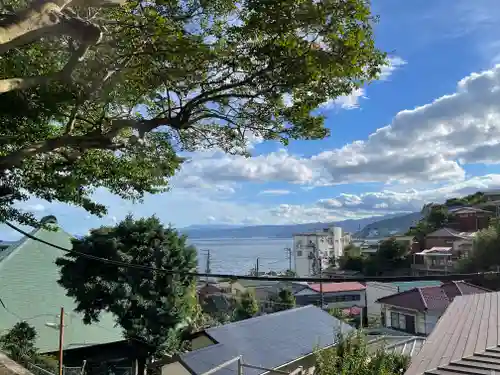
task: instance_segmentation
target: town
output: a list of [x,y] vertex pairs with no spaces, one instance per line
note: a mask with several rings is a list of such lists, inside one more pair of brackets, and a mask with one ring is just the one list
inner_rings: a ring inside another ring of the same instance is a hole
[[[174,282],[155,275],[173,255],[158,259],[153,246],[147,255],[132,255],[136,248],[152,242],[146,238],[128,244],[123,241],[140,235],[177,242],[177,261],[189,262],[196,258],[191,247],[171,229],[165,229],[156,218],[134,220],[131,216],[114,228],[95,230],[88,238],[76,239],[61,228],[54,216],[44,217],[40,226],[13,243],[4,243],[0,255],[1,300],[0,325],[5,334],[0,337],[0,345],[9,357],[3,356],[4,366],[16,369],[14,358],[34,374],[56,374],[59,360],[64,362],[63,372],[68,374],[84,372],[90,374],[109,372],[126,375],[139,373],[186,374],[239,373],[322,374],[327,370],[322,362],[340,355],[337,351],[348,342],[358,351],[383,360],[394,374],[406,370],[405,374],[478,373],[496,369],[500,351],[496,349],[498,337],[500,277],[458,279],[454,276],[494,270],[500,266],[500,258],[482,252],[482,247],[498,246],[500,233],[497,222],[500,192],[487,191],[423,207],[421,220],[404,235],[378,240],[355,241],[339,228],[294,235],[291,268],[275,277],[259,274],[248,279],[203,277],[179,279]],[[438,276],[429,281],[348,281],[364,275],[366,264],[376,263],[376,277]],[[126,253],[130,256],[129,266],[116,273]],[[107,255],[104,259],[119,261],[118,265],[95,259],[96,254]],[[185,308],[183,317],[164,308]],[[317,282],[295,281],[302,278],[320,278]],[[149,263],[144,256],[156,257],[156,263]],[[347,269],[352,264],[363,266],[357,270]],[[139,313],[146,322],[135,321]],[[173,283],[184,291],[175,291]],[[449,356],[439,355],[443,349]]]

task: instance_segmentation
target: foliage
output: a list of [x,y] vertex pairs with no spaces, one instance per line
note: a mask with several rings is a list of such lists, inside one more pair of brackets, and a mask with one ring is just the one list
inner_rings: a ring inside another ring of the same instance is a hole
[[233,320],[238,321],[248,319],[256,316],[259,311],[259,305],[257,301],[254,292],[251,290],[243,292],[240,298],[237,302],[236,307],[233,314]]
[[280,290],[277,294],[270,297],[271,306],[273,312],[277,312],[290,309],[296,307],[296,302],[295,297],[290,289],[285,288]]
[[420,245],[420,250],[423,250],[425,246],[425,238],[428,234],[433,232],[439,229],[446,227],[451,220],[451,218],[446,205],[441,205],[429,204],[424,207],[423,211],[425,215],[415,226],[410,228],[406,235],[415,236]]
[[69,253],[55,261],[62,273],[58,283],[66,289],[67,295],[75,299],[77,304],[76,311],[83,313],[85,323],[98,322],[101,313],[105,311],[112,313],[126,336],[135,343],[143,342],[147,344],[153,353],[159,353],[171,348],[171,343],[176,341],[177,334],[191,325],[196,314],[197,303],[193,277],[184,273],[196,271],[196,250],[186,244],[186,236],[181,236],[172,228],[165,228],[156,217],[135,220],[130,216],[114,227],[103,227],[93,230],[85,237],[73,240],[73,250],[83,254],[97,256],[134,265],[158,268],[181,272],[181,274],[169,274],[148,269],[126,268],[94,261],[76,253]]
[[445,206],[449,207],[468,206],[472,206],[487,202],[483,192],[478,191],[478,192],[459,198],[455,198],[447,199],[445,203]]
[[365,260],[366,259],[361,256],[352,255],[348,254],[345,254],[340,258],[339,263],[339,267],[344,270],[349,270],[354,271],[363,272],[365,267]]
[[361,256],[361,251],[360,247],[357,246],[351,243],[352,244],[348,244],[344,249],[344,254],[348,255],[349,256]]
[[26,363],[33,359],[37,354],[37,349],[35,346],[35,342],[37,337],[37,333],[34,327],[30,326],[27,322],[18,322],[6,333],[0,337],[0,348],[7,353],[10,358],[21,363]]
[[398,354],[387,353],[381,349],[374,353],[370,353],[368,350],[365,337],[358,331],[358,333],[344,337],[339,337],[339,344],[333,348],[329,348],[316,352],[316,375],[348,375],[352,374],[361,375],[401,375],[407,368],[409,364],[409,358]]
[[294,270],[288,269],[284,272],[284,276],[287,277],[297,277],[297,273]]
[[6,333],[0,337],[0,348],[13,360],[25,366],[29,364],[34,364],[41,368],[55,373],[58,366],[58,361],[51,357],[39,354],[35,344],[37,337],[37,333],[34,327],[23,321],[17,323]]
[[[62,28],[52,27],[47,38],[16,39],[18,48],[5,47],[0,64],[1,77],[15,78],[31,87],[3,92],[0,104],[0,180],[0,220],[12,219],[32,224],[34,217],[12,204],[31,196],[74,204],[98,215],[106,213],[106,207],[92,200],[96,188],[103,187],[125,199],[140,199],[147,193],[157,193],[167,189],[169,179],[181,165],[180,151],[214,148],[230,153],[247,155],[248,146],[256,138],[276,140],[286,144],[292,139],[321,139],[329,134],[320,111],[314,111],[323,103],[349,93],[378,77],[382,66],[387,64],[386,55],[376,48],[373,38],[373,24],[377,21],[371,14],[369,4],[365,0],[282,1],[252,0],[236,3],[230,0],[190,1],[177,0],[144,2],[132,0],[117,8],[92,8],[93,2],[83,0],[86,6],[73,8],[65,16],[104,35],[84,55],[76,56],[85,42],[60,35]],[[3,21],[16,23],[19,18],[34,15],[46,8],[54,14],[39,17],[44,20],[54,16],[56,10],[51,7],[38,7],[36,12],[23,11],[39,3],[26,0],[7,0],[2,6],[15,12]],[[57,75],[70,60],[77,63],[62,82]],[[28,84],[23,78],[29,78],[40,84]]]

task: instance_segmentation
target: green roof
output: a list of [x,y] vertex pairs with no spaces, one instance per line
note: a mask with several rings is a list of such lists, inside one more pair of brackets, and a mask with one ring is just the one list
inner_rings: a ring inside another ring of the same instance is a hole
[[[0,252],[0,296],[7,309],[0,307],[0,334],[6,331],[23,319],[36,328],[38,335],[37,346],[41,352],[57,351],[59,337],[58,329],[60,309],[64,307],[65,313],[64,348],[68,349],[78,347],[119,341],[124,339],[120,327],[115,327],[115,321],[111,313],[102,313],[99,324],[84,325],[80,314],[73,312],[76,305],[73,299],[65,295],[65,289],[58,285],[59,271],[55,261],[58,257],[62,256],[64,252],[41,242],[27,238],[23,239]],[[59,228],[55,231],[43,229],[36,229],[30,233],[36,237],[65,248],[71,249],[71,236]]]
[[427,281],[423,281],[401,282],[396,282],[390,283],[394,286],[398,287],[399,292],[410,290],[414,288],[421,287],[436,286],[440,286],[442,283],[439,281]]

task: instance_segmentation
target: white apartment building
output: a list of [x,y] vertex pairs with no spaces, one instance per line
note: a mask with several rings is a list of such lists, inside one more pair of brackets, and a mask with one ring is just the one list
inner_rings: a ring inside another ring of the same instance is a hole
[[337,259],[343,255],[345,247],[352,242],[350,233],[343,233],[342,228],[338,227],[328,228],[321,232],[299,233],[293,235],[293,247],[292,251],[293,255],[295,271],[298,277],[307,277],[319,273],[319,261],[324,270],[329,266],[329,259],[333,256]]

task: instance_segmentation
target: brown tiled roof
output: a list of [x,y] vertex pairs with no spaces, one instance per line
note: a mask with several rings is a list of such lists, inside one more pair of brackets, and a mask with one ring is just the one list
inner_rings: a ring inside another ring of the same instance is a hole
[[378,299],[377,302],[404,308],[421,311],[428,310],[445,310],[450,304],[456,296],[487,292],[490,290],[462,281],[454,281],[445,283],[440,286],[417,287],[413,289]]
[[487,375],[500,372],[500,297],[498,292],[492,292],[457,297],[442,316],[431,334],[427,339],[419,354],[413,358],[405,375],[424,375],[483,374]]

